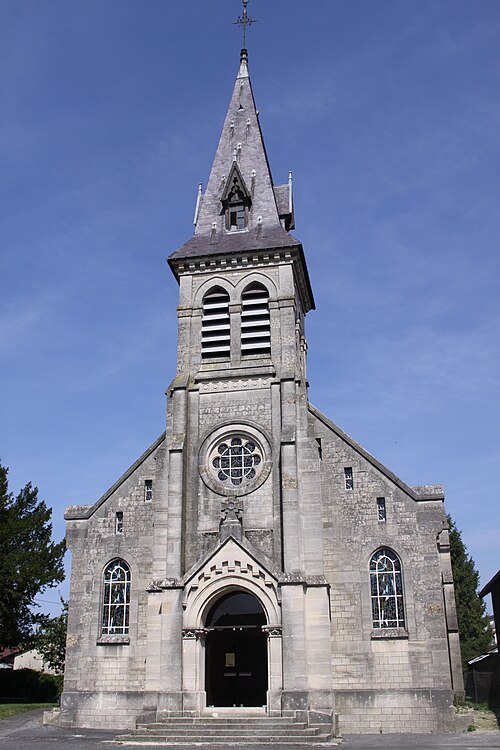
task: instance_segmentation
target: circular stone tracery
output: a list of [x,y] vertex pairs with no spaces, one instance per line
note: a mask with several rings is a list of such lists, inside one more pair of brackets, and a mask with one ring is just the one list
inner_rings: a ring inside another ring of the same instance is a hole
[[262,457],[258,448],[255,442],[242,437],[235,437],[221,441],[215,448],[216,455],[211,460],[211,466],[216,472],[217,479],[221,482],[237,486],[253,480],[256,475],[256,467],[261,464]]

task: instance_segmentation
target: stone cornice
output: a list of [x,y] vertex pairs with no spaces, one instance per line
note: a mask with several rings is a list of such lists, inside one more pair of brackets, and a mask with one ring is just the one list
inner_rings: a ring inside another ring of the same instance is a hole
[[267,267],[273,265],[289,264],[293,265],[295,279],[300,298],[305,312],[315,308],[312,292],[303,252],[302,247],[298,245],[293,247],[279,248],[272,248],[261,250],[228,254],[224,253],[204,256],[189,257],[169,261],[175,268],[176,276],[225,272],[229,270],[236,270]]

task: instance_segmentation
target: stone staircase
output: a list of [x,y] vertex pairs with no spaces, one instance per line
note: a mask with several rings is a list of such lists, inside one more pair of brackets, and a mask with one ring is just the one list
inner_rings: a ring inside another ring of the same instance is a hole
[[273,744],[286,745],[290,744],[298,745],[321,744],[338,745],[340,740],[332,740],[332,734],[315,727],[308,727],[306,723],[283,717],[251,716],[207,716],[200,717],[171,717],[149,723],[138,723],[137,728],[129,734],[118,735],[114,741],[122,744],[133,743],[141,744],[145,743],[187,745],[197,744],[218,745],[236,745],[252,744],[269,745]]

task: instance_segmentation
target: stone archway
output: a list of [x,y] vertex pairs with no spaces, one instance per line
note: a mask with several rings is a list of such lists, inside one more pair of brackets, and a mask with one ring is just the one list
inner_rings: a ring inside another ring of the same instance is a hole
[[205,686],[208,706],[232,706],[236,707],[265,706],[267,702],[268,672],[267,635],[261,628],[267,624],[266,616],[261,604],[255,596],[241,590],[235,590],[218,599],[208,612],[205,624],[207,634],[205,644]]
[[[269,712],[281,713],[282,668],[281,609],[278,599],[278,586],[276,578],[267,570],[237,542],[231,538],[215,551],[214,555],[192,574],[185,586],[183,605],[183,709],[201,714],[208,706],[223,702],[231,705],[266,705]],[[207,673],[219,657],[219,671],[225,671],[226,654],[234,654],[236,669],[231,670],[232,656],[228,656],[228,671],[236,671],[236,677],[228,677],[227,680],[239,679],[242,698],[230,702],[213,682],[213,674]],[[261,649],[260,676],[254,682],[255,691],[243,689],[242,681],[250,679],[240,673],[252,671],[246,668],[244,652],[246,647],[244,630],[254,631],[256,645]],[[226,622],[230,628],[241,627],[235,640],[211,635],[217,627],[221,628],[223,624],[218,618],[228,615]],[[242,622],[251,612],[245,612],[245,600],[247,605],[253,602],[253,621]],[[257,627],[243,628],[244,624],[258,626],[258,636],[256,635]],[[217,609],[227,602],[227,611]],[[238,594],[243,598],[235,599]]]

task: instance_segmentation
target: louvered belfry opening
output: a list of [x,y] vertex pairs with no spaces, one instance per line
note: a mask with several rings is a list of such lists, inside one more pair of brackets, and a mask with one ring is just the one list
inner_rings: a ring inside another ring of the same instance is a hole
[[271,350],[270,319],[268,302],[269,294],[266,288],[258,283],[254,283],[245,289],[242,295],[241,340],[241,351],[243,355],[270,354]]
[[229,296],[225,290],[219,287],[215,287],[203,297],[202,325],[202,359],[230,357],[230,327],[229,304]]

